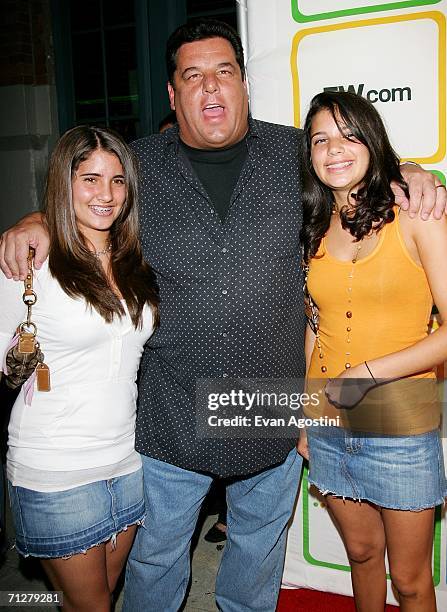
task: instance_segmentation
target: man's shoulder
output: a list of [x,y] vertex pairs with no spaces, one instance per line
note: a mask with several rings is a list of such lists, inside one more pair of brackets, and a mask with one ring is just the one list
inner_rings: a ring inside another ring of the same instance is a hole
[[264,156],[280,164],[295,163],[297,168],[302,148],[303,131],[290,125],[283,125],[257,120],[250,119],[250,123],[251,131],[258,141]]
[[134,141],[130,143],[130,148],[139,156],[143,156],[152,155],[164,150],[167,144],[168,140],[165,134],[160,134],[152,134]]
[[280,136],[284,139],[288,139],[292,141],[298,141],[302,138],[303,132],[302,130],[293,126],[273,123],[264,121],[257,119],[251,119],[251,124],[254,130],[262,137],[276,137]]

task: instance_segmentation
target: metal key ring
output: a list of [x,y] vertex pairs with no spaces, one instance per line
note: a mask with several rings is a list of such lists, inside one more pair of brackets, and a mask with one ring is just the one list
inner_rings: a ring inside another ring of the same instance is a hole
[[24,292],[22,298],[25,305],[30,306],[34,305],[37,301],[37,296],[35,292],[31,290],[26,290],[28,291]]
[[19,333],[24,333],[22,332],[30,333],[35,337],[37,333],[37,329],[36,325],[32,322],[27,323],[26,321],[21,323],[18,329],[19,329]]

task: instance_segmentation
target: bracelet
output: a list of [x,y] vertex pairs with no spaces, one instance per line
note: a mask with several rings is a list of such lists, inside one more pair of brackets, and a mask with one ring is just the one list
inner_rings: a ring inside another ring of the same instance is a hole
[[367,362],[365,360],[364,363],[369,373],[375,384],[377,384],[377,382]]

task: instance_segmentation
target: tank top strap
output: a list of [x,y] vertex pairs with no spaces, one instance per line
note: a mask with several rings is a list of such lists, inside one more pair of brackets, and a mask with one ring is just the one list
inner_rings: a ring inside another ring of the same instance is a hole
[[322,257],[326,252],[326,235],[324,235],[321,240],[320,244],[317,251],[315,255],[315,257]]
[[399,222],[398,217],[399,211],[399,207],[394,206],[393,210],[395,214],[393,221],[385,224],[378,234],[379,238],[379,244],[376,252],[381,252],[382,255],[384,251],[388,252],[392,249],[394,251],[400,242],[398,235],[398,228]]
[[382,231],[386,231],[383,242],[381,246],[381,253],[383,257],[392,257],[392,259],[396,265],[396,256],[401,261],[400,266],[404,266],[400,269],[404,274],[404,269],[409,270],[407,264],[411,264],[411,268],[416,269],[419,274],[424,274],[422,266],[415,262],[408,249],[401,231],[399,217],[400,211],[400,207],[396,205],[392,207],[395,214],[394,220],[390,223],[386,224]]

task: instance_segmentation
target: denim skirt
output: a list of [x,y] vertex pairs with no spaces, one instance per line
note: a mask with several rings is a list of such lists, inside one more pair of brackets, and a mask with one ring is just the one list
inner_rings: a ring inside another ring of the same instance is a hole
[[44,558],[69,557],[75,554],[84,553],[91,547],[110,540],[115,544],[116,535],[131,525],[143,523],[145,513],[142,468],[132,473],[107,480],[100,481],[58,492],[41,492],[8,484],[10,500],[16,535],[15,549],[23,556],[34,556]]
[[438,430],[418,435],[404,436],[388,436],[380,434],[364,434],[336,427],[312,427],[307,430],[309,449],[309,482],[315,485],[323,495],[327,494],[357,500],[365,500],[385,508],[403,510],[418,511],[442,504],[447,493],[447,484],[444,466],[442,446]]

